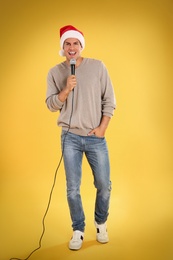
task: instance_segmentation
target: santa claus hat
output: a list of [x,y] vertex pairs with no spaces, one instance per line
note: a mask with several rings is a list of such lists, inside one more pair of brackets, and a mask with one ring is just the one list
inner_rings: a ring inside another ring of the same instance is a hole
[[66,25],[68,26],[65,26],[61,28],[60,29],[60,44],[61,50],[59,52],[60,56],[64,56],[63,45],[64,45],[64,41],[68,38],[75,38],[79,40],[81,44],[83,49],[84,49],[85,45],[85,41],[83,33],[76,28],[71,25]]

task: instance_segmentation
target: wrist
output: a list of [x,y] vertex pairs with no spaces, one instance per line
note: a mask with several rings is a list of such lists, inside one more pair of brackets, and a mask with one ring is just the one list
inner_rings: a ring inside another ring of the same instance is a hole
[[67,88],[64,88],[58,95],[59,100],[62,102],[64,102],[67,98],[70,92]]
[[65,94],[64,95],[68,96],[71,91],[70,91],[68,87],[66,87],[61,91]]

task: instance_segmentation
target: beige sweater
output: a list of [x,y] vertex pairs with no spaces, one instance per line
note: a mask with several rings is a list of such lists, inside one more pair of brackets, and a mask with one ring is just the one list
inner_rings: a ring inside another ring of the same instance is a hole
[[75,72],[77,80],[77,85],[74,89],[69,95],[67,99],[63,104],[58,98],[58,94],[65,86],[67,77],[71,74],[70,67],[64,62],[63,62],[50,69],[47,79],[47,88],[46,103],[49,109],[53,112],[60,111],[60,114],[58,120],[58,125],[62,127],[62,129],[67,130],[70,122],[70,129],[69,131],[75,134],[86,136],[91,130],[99,126],[102,116],[105,115],[109,117],[113,116],[114,109],[116,108],[116,104],[114,92],[112,84],[107,70],[105,66],[101,61],[93,59],[88,58],[84,58],[82,62],[79,67],[77,67]]

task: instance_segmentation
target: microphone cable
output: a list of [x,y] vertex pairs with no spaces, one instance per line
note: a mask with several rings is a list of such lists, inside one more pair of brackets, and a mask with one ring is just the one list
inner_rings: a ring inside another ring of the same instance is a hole
[[62,151],[60,159],[57,167],[55,171],[54,178],[49,197],[47,207],[42,220],[42,232],[39,241],[39,246],[31,252],[28,256],[29,257],[23,258],[25,259],[19,258],[11,258],[8,260],[28,260],[31,256],[32,255],[41,248],[42,244],[42,240],[46,230],[45,224],[45,220],[49,209],[52,197],[53,192],[56,182],[57,174],[63,158],[64,148],[65,144],[65,140],[66,136],[70,129],[72,116],[73,115],[73,111],[74,95],[74,88],[72,91],[72,108],[69,121],[69,125],[64,137],[62,148]]

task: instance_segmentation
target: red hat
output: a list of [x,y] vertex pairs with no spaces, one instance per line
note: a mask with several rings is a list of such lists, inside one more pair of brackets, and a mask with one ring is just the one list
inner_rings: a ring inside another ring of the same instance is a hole
[[60,29],[60,44],[61,50],[59,52],[60,56],[64,56],[63,46],[64,42],[67,38],[75,38],[79,40],[81,44],[83,49],[84,49],[85,45],[85,41],[83,33],[76,28],[71,25],[66,25],[68,26],[65,26],[61,28]]

